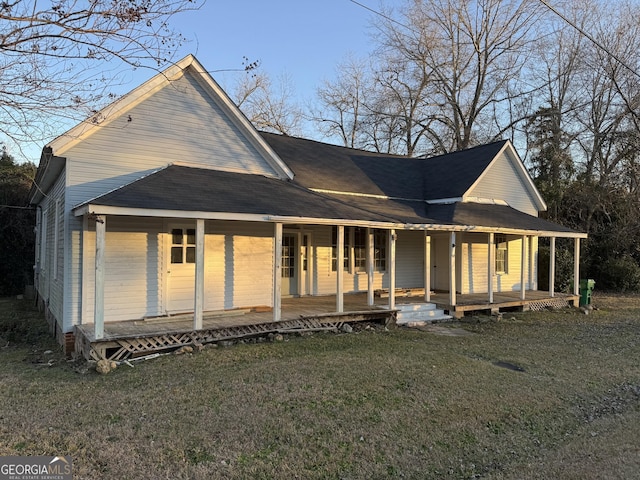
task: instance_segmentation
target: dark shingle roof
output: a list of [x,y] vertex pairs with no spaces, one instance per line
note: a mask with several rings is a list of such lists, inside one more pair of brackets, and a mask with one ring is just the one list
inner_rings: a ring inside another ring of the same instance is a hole
[[244,174],[172,165],[88,202],[94,205],[162,210],[193,211],[285,216],[389,222],[393,220],[379,213],[363,211],[350,205],[342,199],[333,198],[307,190],[291,182],[257,175]]
[[456,202],[452,204],[441,204],[429,205],[427,209],[427,216],[437,222],[483,227],[554,232],[575,233],[573,230],[546,220],[524,213],[506,205],[471,203]]
[[[269,178],[260,175],[237,173],[172,165],[90,201],[85,204],[156,210],[192,211],[290,217],[404,224],[505,228],[514,230],[576,233],[569,229],[521,212],[505,205],[466,203],[428,204],[417,195],[431,187],[446,198],[459,196],[450,192],[465,188],[466,183],[473,183],[482,170],[503,144],[497,143],[429,160],[382,156],[309,141],[264,134],[274,149],[294,170],[296,178],[292,181]],[[312,187],[338,191],[350,186],[352,192],[363,188],[365,192],[384,197],[322,193],[308,190]],[[306,157],[310,161],[292,160],[299,145],[304,146],[300,158]],[[330,174],[327,170],[330,166],[344,172],[351,172],[351,176]],[[447,173],[448,168],[461,168],[461,174]],[[447,185],[447,177],[454,185]]]
[[401,156],[369,152],[331,145],[310,140],[262,132],[263,137],[295,174],[294,181],[303,187],[345,192],[353,192],[399,198],[429,200],[461,197],[471,186],[488,166],[506,142],[502,141],[428,159],[418,159]]

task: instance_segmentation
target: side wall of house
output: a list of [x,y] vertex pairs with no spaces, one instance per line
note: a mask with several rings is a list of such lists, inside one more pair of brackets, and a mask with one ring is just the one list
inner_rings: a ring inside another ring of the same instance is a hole
[[66,274],[64,256],[66,244],[65,197],[65,183],[66,173],[64,169],[38,206],[38,224],[36,261],[35,265],[36,271],[35,287],[38,292],[39,299],[46,310],[46,314],[53,332],[58,336],[64,330],[63,323],[65,305],[64,294],[64,289]]
[[488,169],[483,175],[478,183],[468,194],[472,197],[476,197],[482,199],[489,199],[504,200],[512,207],[518,210],[534,216],[538,216],[538,212],[534,198],[528,189],[526,184],[516,166],[518,160],[513,157],[506,150]]
[[[460,256],[461,278],[459,285],[463,294],[480,293],[488,292],[488,234],[477,234],[465,234],[462,239]],[[521,287],[522,236],[507,236],[507,267],[505,272],[495,274],[493,282],[493,292],[519,291]],[[525,289],[537,289],[537,238],[533,238],[533,250],[531,251],[529,237],[527,237],[525,244]],[[533,254],[533,270],[530,277],[530,254]]]

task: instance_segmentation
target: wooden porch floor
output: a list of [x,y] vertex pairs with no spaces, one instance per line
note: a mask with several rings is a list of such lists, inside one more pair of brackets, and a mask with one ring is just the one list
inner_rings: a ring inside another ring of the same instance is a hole
[[437,304],[439,308],[446,310],[452,315],[459,317],[463,316],[465,312],[478,311],[488,311],[497,312],[502,309],[511,308],[521,308],[524,310],[544,310],[550,308],[558,308],[570,305],[578,306],[579,296],[571,294],[561,293],[556,292],[552,298],[548,291],[527,290],[525,293],[525,300],[520,299],[521,292],[517,291],[505,292],[496,292],[493,296],[493,302],[489,304],[488,293],[456,295],[456,305],[452,307],[449,303],[449,297],[448,293],[437,293],[431,296],[432,302]]
[[[265,335],[273,332],[336,329],[342,324],[363,321],[394,322],[395,310],[388,309],[388,298],[375,297],[375,306],[367,306],[367,293],[344,294],[344,312],[336,313],[336,295],[311,297],[282,298],[281,322],[273,322],[272,311],[255,311],[243,309],[220,312],[204,312],[202,330],[193,330],[193,314],[188,314],[129,321],[108,322],[104,323],[104,338],[95,340],[93,324],[76,326],[76,350],[88,359],[108,358],[118,360],[195,343],[207,343],[228,339]],[[557,293],[552,299],[548,292],[526,291],[526,300],[520,300],[520,292],[495,293],[493,303],[488,304],[488,294],[457,295],[456,307],[449,306],[449,294],[437,292],[431,295],[431,301],[454,316],[461,317],[468,311],[498,311],[502,308],[521,307],[525,309],[541,309],[565,306],[573,302],[577,305],[578,296]],[[402,294],[396,295],[396,304],[424,302],[424,294],[413,289],[408,296]]]

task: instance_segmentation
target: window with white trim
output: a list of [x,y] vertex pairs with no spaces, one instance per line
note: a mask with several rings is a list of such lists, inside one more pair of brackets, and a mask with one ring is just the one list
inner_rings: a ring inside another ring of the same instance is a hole
[[387,232],[383,230],[374,230],[374,254],[373,258],[374,264],[374,270],[380,272],[386,271],[387,257]]
[[355,227],[353,233],[353,244],[354,272],[366,272],[366,262],[367,254],[366,243],[367,232],[366,228],[360,227]]
[[[333,225],[332,230],[332,238],[331,261],[331,271],[337,271],[337,261],[338,227]],[[344,251],[343,266],[343,270],[349,271],[350,260],[349,253],[350,250],[349,245],[349,233],[348,228],[344,228]]]
[[[367,229],[363,227],[344,227],[344,258],[343,267],[344,271],[353,273],[366,272],[367,246]],[[374,230],[373,238],[374,242],[373,255],[374,270],[380,272],[386,271],[387,260],[387,232],[384,230]],[[331,265],[331,271],[336,271],[337,259],[337,227],[332,227],[332,242]]]
[[508,269],[508,243],[506,235],[502,234],[495,234],[495,270],[497,274],[503,274],[507,273]]
[[178,264],[195,263],[196,237],[196,233],[195,229],[191,229],[173,228],[171,231],[171,264]]

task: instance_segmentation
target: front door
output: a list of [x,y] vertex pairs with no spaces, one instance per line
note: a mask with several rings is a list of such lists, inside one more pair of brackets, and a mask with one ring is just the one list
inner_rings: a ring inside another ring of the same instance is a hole
[[298,286],[298,263],[299,257],[297,245],[298,234],[284,233],[283,235],[282,248],[282,262],[281,266],[282,278],[282,282],[281,286],[282,290],[282,295],[287,296],[299,295]]
[[195,276],[195,250],[196,236],[195,229],[185,225],[170,226],[168,238],[168,267],[167,271],[168,285],[167,309],[169,313],[189,312],[194,310]]
[[431,282],[433,290],[442,291],[449,291],[449,241],[448,236],[441,235],[435,236],[432,237],[432,253]]

